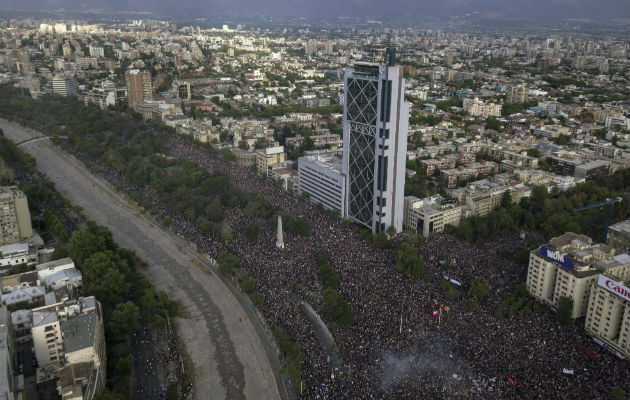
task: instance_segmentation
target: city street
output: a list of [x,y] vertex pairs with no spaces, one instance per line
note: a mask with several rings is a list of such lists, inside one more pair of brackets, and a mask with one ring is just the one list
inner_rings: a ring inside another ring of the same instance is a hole
[[[120,245],[133,250],[150,265],[144,272],[156,289],[165,291],[172,299],[180,303],[184,311],[182,317],[175,319],[179,342],[185,352],[185,357],[194,371],[187,371],[194,384],[196,399],[274,399],[280,396],[273,368],[263,343],[252,322],[236,298],[219,278],[205,270],[201,265],[205,260],[181,245],[126,202],[102,179],[93,175],[78,161],[45,139],[36,139],[19,146],[37,159],[39,170],[45,173],[55,184],[57,189],[73,204],[83,208],[83,213],[89,218],[111,230],[116,241]],[[4,130],[5,136],[17,143],[36,137],[37,133],[0,120],[0,128]]]

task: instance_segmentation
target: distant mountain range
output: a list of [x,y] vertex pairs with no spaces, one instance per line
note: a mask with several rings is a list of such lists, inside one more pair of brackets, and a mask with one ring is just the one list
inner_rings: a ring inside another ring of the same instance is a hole
[[273,17],[283,18],[292,17],[302,17],[322,19],[340,16],[352,16],[378,19],[384,21],[398,18],[431,17],[447,18],[469,14],[485,19],[537,19],[552,20],[583,19],[601,21],[630,19],[630,0],[531,0],[527,1],[509,0],[319,0],[315,1],[301,0],[113,0],[105,1],[87,0],[0,0],[0,10],[63,11],[67,13],[75,13],[91,11],[112,13],[119,12],[149,12],[181,18],[191,18],[223,17],[234,18]]

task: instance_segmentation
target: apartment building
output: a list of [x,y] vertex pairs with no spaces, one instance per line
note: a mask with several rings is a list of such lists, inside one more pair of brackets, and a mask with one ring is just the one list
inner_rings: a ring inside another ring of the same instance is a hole
[[0,245],[16,243],[25,240],[31,239],[33,235],[29,210],[26,195],[16,187],[0,187]]
[[147,71],[141,71],[137,69],[127,70],[125,77],[127,89],[128,101],[130,106],[133,106],[136,102],[153,100],[151,72]]
[[592,287],[589,298],[589,303],[585,321],[585,332],[591,336],[600,344],[618,356],[625,358],[630,358],[630,289],[623,284],[629,280],[622,281],[606,274],[599,274],[597,284]]
[[572,318],[580,318],[586,315],[591,287],[596,284],[600,273],[604,273],[623,279],[630,276],[630,258],[627,254],[614,255],[614,250],[609,246],[601,244],[593,244],[591,239],[584,235],[569,232],[550,240],[549,244],[541,246],[530,253],[530,259],[527,277],[527,287],[531,295],[542,302],[557,307],[560,297],[567,297],[573,300]]
[[463,109],[468,113],[473,116],[479,116],[485,118],[492,116],[498,117],[501,116],[502,105],[494,103],[486,103],[482,101],[477,98],[471,99],[467,98],[463,100]]
[[513,85],[508,88],[506,98],[506,103],[522,103],[528,101],[529,88],[524,84],[520,84],[518,85]]
[[469,206],[464,216],[485,216],[501,204],[504,194],[509,191],[513,202],[518,202],[524,197],[529,197],[531,194],[531,188],[522,184],[511,185],[507,185],[491,182],[487,180],[481,180],[470,183],[467,187],[455,189],[451,192],[451,197],[459,203]]
[[[56,379],[58,390],[61,394],[63,399],[90,399],[105,386],[106,370],[106,361],[104,329],[101,304],[93,296],[57,303],[33,309],[31,313],[31,331],[36,355],[39,365],[37,372],[37,384]],[[69,379],[75,372],[79,374],[80,379]]]
[[268,173],[268,168],[272,165],[280,163],[286,161],[286,155],[284,152],[284,146],[273,146],[275,147],[270,147],[256,151],[256,168],[258,173],[266,177]]

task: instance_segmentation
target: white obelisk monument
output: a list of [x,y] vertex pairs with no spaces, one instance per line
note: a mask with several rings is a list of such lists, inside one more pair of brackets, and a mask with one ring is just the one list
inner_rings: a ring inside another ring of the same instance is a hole
[[276,247],[280,249],[284,248],[283,236],[282,225],[282,221],[281,216],[278,216],[277,235]]

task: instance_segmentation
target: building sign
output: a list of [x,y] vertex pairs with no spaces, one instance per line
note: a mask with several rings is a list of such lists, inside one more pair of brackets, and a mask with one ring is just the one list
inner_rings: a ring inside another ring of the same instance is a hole
[[598,285],[617,295],[621,297],[627,301],[630,301],[630,288],[629,288],[618,283],[614,280],[600,273],[598,280]]
[[545,246],[541,246],[541,255],[544,257],[561,265],[568,269],[573,269],[573,264],[572,260],[566,257],[559,252],[558,251],[554,251],[550,249]]

